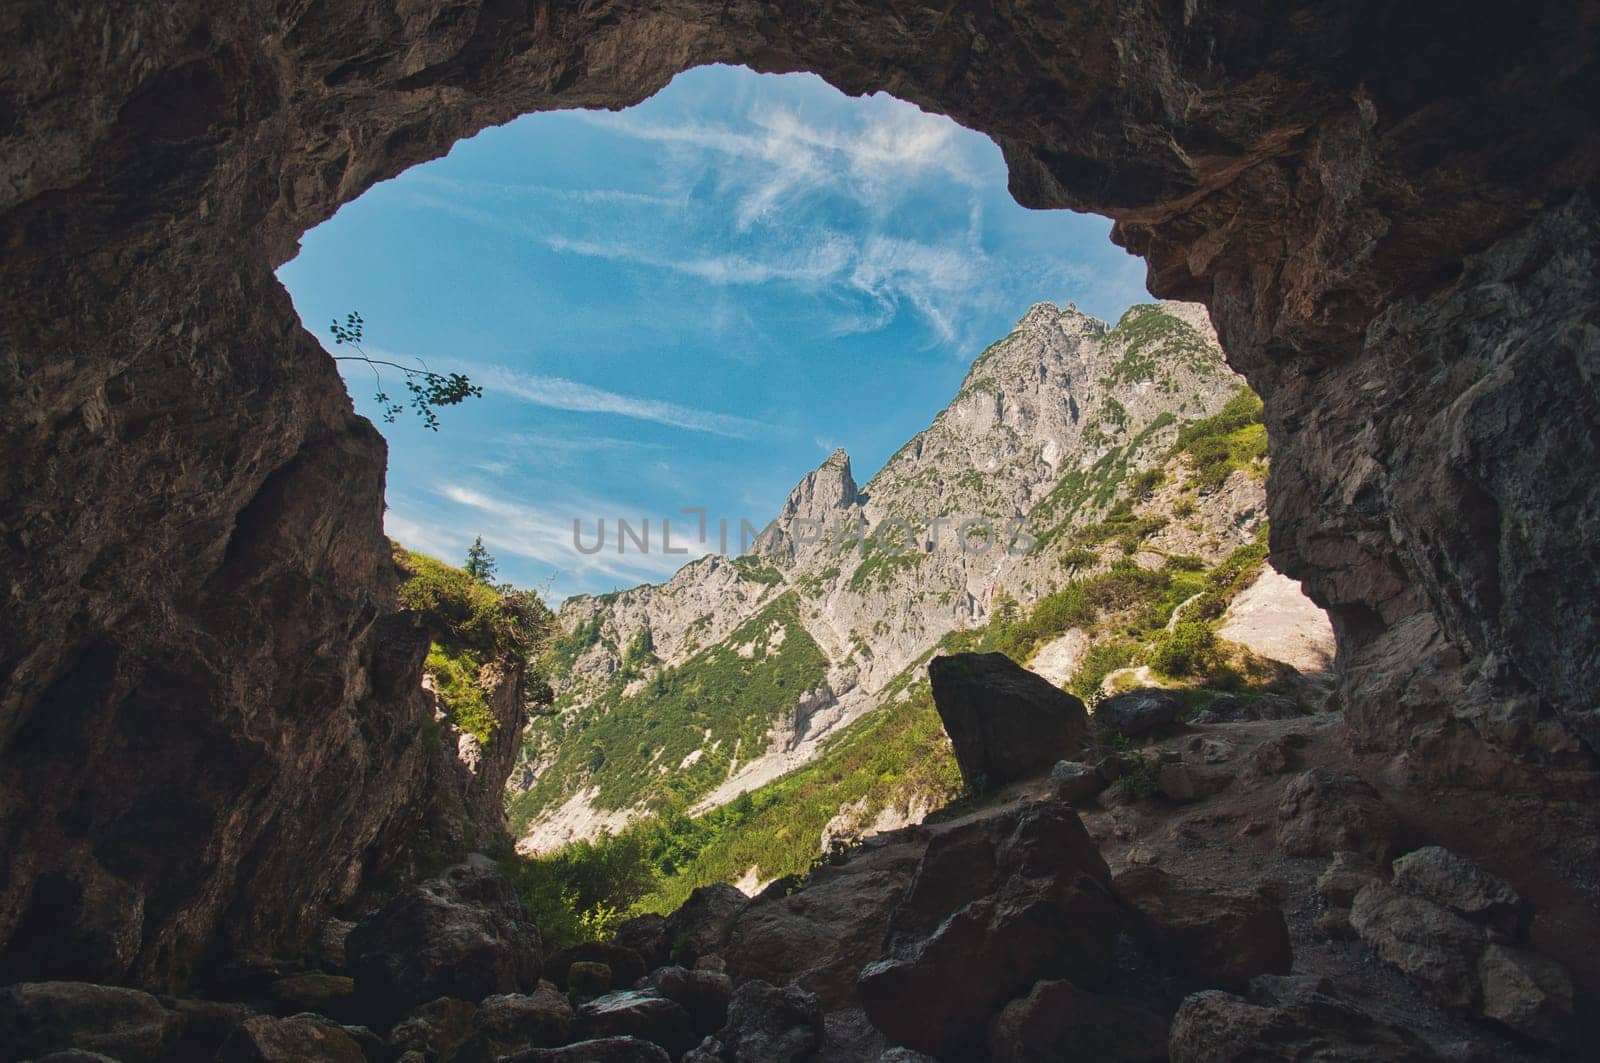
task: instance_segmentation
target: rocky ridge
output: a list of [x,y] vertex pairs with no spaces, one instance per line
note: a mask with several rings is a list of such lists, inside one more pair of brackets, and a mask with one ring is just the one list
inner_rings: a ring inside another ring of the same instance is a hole
[[[1114,328],[1076,311],[1040,303],[975,360],[954,400],[862,488],[855,483],[848,455],[838,451],[801,480],[748,556],[732,559],[714,555],[689,563],[665,584],[567,601],[558,615],[571,643],[583,646],[554,678],[564,717],[536,728],[514,790],[527,790],[546,772],[568,773],[560,800],[539,808],[522,840],[529,851],[542,851],[625,823],[627,808],[599,805],[580,772],[552,755],[583,720],[642,690],[657,672],[678,668],[720,643],[786,593],[796,595],[795,633],[809,636],[826,662],[824,672],[809,675],[806,689],[765,707],[766,741],[727,760],[727,775],[695,794],[700,810],[728,801],[810,760],[823,740],[878,705],[885,688],[948,632],[985,623],[999,594],[1025,605],[1077,575],[1104,569],[1114,554],[1108,549],[1091,558],[1063,554],[1062,530],[1090,522],[1126,493],[1126,481],[1141,471],[1172,464],[1167,454],[1181,423],[1214,414],[1242,385],[1225,365],[1203,307],[1167,303],[1134,307]],[[1166,553],[1192,554],[1212,564],[1252,537],[1264,509],[1263,482],[1242,472],[1194,501],[1189,518],[1159,529],[1143,544],[1147,560],[1158,566]],[[630,651],[649,641],[648,660],[630,660]],[[1175,481],[1150,506],[1178,498]]]

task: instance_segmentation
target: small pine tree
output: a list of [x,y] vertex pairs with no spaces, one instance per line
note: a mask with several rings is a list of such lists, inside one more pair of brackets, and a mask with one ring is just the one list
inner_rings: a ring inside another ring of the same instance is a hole
[[496,569],[496,562],[485,546],[480,534],[467,552],[464,569],[470,577],[479,582],[487,584],[491,581]]

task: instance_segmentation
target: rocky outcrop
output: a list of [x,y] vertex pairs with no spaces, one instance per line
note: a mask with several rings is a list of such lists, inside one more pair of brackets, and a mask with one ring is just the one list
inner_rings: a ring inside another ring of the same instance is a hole
[[927,667],[935,705],[952,745],[964,782],[978,792],[1044,773],[1057,761],[1081,752],[1088,738],[1087,714],[1083,703],[999,653],[969,654],[934,657]]
[[[1149,3],[955,9],[904,2],[784,6],[739,2],[375,6],[23,3],[0,16],[0,282],[7,294],[0,361],[0,568],[7,573],[0,644],[0,970],[9,978],[66,973],[173,983],[202,959],[308,940],[328,903],[398,852],[421,785],[416,641],[395,631],[381,569],[382,440],[352,413],[331,363],[302,329],[272,273],[302,233],[370,186],[485,126],[533,109],[631,104],[698,62],[746,62],[761,70],[813,70],[852,93],[886,89],[995,137],[1022,202],[1111,214],[1115,239],[1146,259],[1154,292],[1206,301],[1232,361],[1266,400],[1275,453],[1270,495],[1276,562],[1331,611],[1340,639],[1348,722],[1366,749],[1408,752],[1409,769],[1434,782],[1482,785],[1593,767],[1600,641],[1593,543],[1600,512],[1594,380],[1600,213],[1595,209],[1597,30],[1590,5],[1541,1],[1473,10],[1414,3],[1227,5]],[[1551,854],[1548,874],[1572,888],[1563,855]]]

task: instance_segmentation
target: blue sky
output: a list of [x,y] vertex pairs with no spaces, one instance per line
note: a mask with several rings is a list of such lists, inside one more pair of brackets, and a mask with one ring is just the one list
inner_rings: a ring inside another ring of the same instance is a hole
[[[486,397],[443,411],[438,434],[408,415],[382,429],[390,443],[387,531],[405,544],[456,562],[480,533],[508,579],[559,598],[664,579],[687,558],[659,553],[660,518],[674,518],[674,545],[681,545],[684,506],[764,525],[798,479],[842,445],[861,483],[950,400],[972,359],[1037,301],[1069,302],[1110,321],[1145,295],[1143,265],[1110,244],[1104,218],[1021,209],[1008,195],[1002,156],[989,139],[887,96],[848,98],[812,75],[758,75],[739,68],[706,67],[683,74],[655,97],[628,111],[532,114],[457,144],[450,154],[374,188],[304,237],[301,254],[279,272],[307,327],[333,349],[326,326],[352,308],[365,316],[367,353],[470,374]],[[615,520],[652,521],[652,553],[616,551]],[[371,369],[341,364],[359,411],[378,420]],[[606,550],[585,556],[571,544],[575,517],[592,545],[596,518],[607,520]],[[391,371],[383,383],[392,395],[405,390]]]

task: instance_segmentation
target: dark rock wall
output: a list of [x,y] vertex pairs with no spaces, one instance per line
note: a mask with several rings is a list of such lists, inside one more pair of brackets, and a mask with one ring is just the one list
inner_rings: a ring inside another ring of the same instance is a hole
[[1011,162],[1013,191],[1028,205],[1095,210],[1118,219],[1115,239],[1148,258],[1156,294],[1208,301],[1231,359],[1266,398],[1275,459],[1270,491],[1276,556],[1337,618],[1354,735],[1370,747],[1410,751],[1418,771],[1481,761],[1458,749],[1481,738],[1528,763],[1587,764],[1600,666],[1596,376],[1597,2],[1348,2],[856,2],[436,0],[248,0],[234,5],[13,0],[0,13],[0,588],[0,974],[177,982],[207,958],[293,945],[322,909],[398,856],[424,784],[416,634],[392,621],[380,524],[385,452],[272,276],[302,232],[369,187],[481,128],[531,110],[636,103],[682,69],[713,60],[818,72],[848,92],[887,90],[995,136]]

